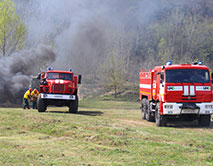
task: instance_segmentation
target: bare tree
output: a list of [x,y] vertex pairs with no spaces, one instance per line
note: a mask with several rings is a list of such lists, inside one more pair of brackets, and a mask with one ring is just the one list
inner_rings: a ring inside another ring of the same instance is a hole
[[103,63],[104,64],[101,64],[99,69],[101,74],[100,75],[100,80],[101,84],[105,87],[113,90],[114,92],[114,97],[116,98],[119,92],[122,90],[123,86],[127,80],[128,72],[128,71],[131,67],[131,61],[130,57],[131,55],[131,51],[133,48],[133,43],[131,38],[131,34],[121,30],[115,30],[112,34],[111,42],[106,53],[106,58]]

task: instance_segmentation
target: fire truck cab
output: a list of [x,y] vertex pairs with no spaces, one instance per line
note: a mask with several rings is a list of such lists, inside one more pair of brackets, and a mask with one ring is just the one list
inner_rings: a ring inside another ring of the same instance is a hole
[[171,61],[164,66],[158,66],[153,69],[149,70],[139,70],[139,84],[142,116],[142,119],[145,119],[149,121],[156,121],[156,126],[164,126],[167,124],[168,120],[172,120],[172,118],[181,118],[185,120],[192,121],[196,119],[200,126],[209,126],[211,119],[211,114],[213,114],[213,97],[212,82],[210,77],[210,73],[208,67],[201,64],[202,63],[190,64],[184,64],[172,65]]
[[41,73],[39,73],[38,78],[40,81],[40,93],[38,99],[37,105],[38,109],[38,112],[45,112],[47,108],[48,105],[61,106],[68,106],[69,108],[69,112],[72,113],[77,113],[78,109],[78,87],[77,85],[81,83],[81,75],[75,75],[71,70],[69,71],[64,71],[54,70],[50,67],[49,70]]

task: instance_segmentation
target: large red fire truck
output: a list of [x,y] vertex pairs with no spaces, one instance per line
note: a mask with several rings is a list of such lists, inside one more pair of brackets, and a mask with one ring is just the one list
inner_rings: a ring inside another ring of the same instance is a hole
[[40,93],[38,99],[37,105],[38,109],[38,112],[45,112],[48,105],[61,106],[68,106],[69,108],[69,112],[72,113],[77,113],[78,109],[78,89],[77,85],[81,83],[81,75],[75,75],[71,70],[69,71],[62,71],[54,70],[51,68],[49,68],[48,71],[43,72],[39,74],[38,78],[40,81]]
[[[156,121],[156,126],[166,126],[167,122],[173,118],[179,118],[190,121],[197,120],[200,126],[209,126],[211,119],[211,114],[213,114],[213,97],[212,82],[210,76],[210,72],[207,66],[203,66],[201,62],[192,64],[184,64],[172,65],[171,60],[164,66],[158,66],[153,69],[149,70],[139,70],[139,84],[142,116],[142,119],[145,119],[149,121]],[[213,72],[211,75],[213,81]]]

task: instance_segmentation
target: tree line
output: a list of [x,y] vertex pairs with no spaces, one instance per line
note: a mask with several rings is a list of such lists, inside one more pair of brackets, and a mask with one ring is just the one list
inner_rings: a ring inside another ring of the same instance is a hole
[[[96,37],[101,37],[98,30],[91,31],[89,35],[91,39],[89,48],[84,52],[80,50],[85,58],[79,58],[79,53],[73,58],[81,68],[80,72],[87,74],[92,73],[92,79],[95,77],[100,84],[115,91],[115,97],[126,82],[137,82],[139,68],[145,69],[149,69],[155,66],[165,64],[169,59],[176,63],[185,63],[200,60],[213,71],[213,4],[212,0],[169,0],[153,0],[154,7],[151,6],[147,11],[145,6],[143,10],[133,3],[128,5],[123,12],[123,21],[119,22],[120,25],[108,30],[107,41],[102,45],[94,39],[92,35],[96,33]],[[27,34],[27,27],[20,16],[15,12],[15,3],[11,0],[0,0],[0,52],[1,57],[8,56],[24,47],[27,42],[26,38]],[[137,18],[145,20],[141,22],[133,20],[139,12],[143,13]],[[54,39],[58,36],[54,33],[49,40],[54,46]],[[93,55],[86,55],[91,46]],[[81,48],[82,43],[79,39],[79,44],[77,48]],[[63,26],[59,28],[58,33],[63,30]],[[105,40],[105,36],[103,39],[98,39],[101,41]],[[139,2],[139,0],[133,2]]]
[[120,34],[115,40],[117,44],[114,44],[108,53],[107,59],[102,66],[106,74],[101,76],[105,78],[101,81],[114,89],[115,95],[119,90],[117,89],[122,89],[125,82],[129,81],[132,82],[138,82],[138,73],[139,68],[146,69],[150,69],[156,66],[166,64],[167,61],[171,60],[176,64],[189,62],[190,63],[200,60],[209,67],[213,73],[213,2],[210,0],[203,1],[199,0],[189,1],[183,3],[180,1],[170,1],[160,0],[163,7],[150,18],[151,20],[148,24],[142,25],[138,24],[134,31],[125,31],[123,34],[121,29]]

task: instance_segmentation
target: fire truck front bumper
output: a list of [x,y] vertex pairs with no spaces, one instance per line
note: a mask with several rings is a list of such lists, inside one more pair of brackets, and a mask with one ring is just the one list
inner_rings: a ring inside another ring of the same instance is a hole
[[76,96],[74,95],[70,95],[56,94],[41,94],[41,98],[44,99],[49,99],[64,100],[75,100],[76,98]]
[[213,103],[209,102],[211,103],[163,103],[163,114],[166,115],[173,115],[190,114],[207,114],[205,115],[213,114]]

